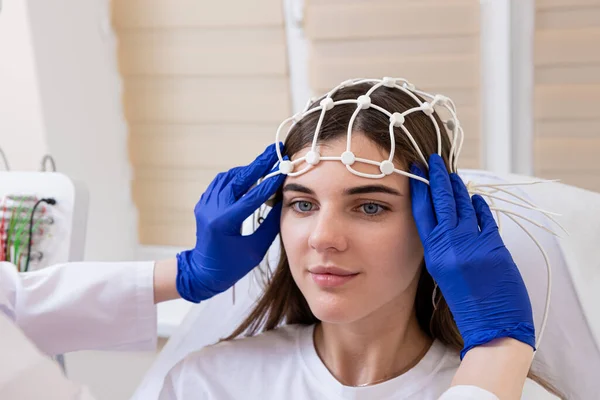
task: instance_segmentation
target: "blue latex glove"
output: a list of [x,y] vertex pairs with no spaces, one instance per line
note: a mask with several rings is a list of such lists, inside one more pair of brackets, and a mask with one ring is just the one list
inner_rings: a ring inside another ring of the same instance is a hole
[[[464,342],[461,358],[472,348],[498,338],[510,337],[530,345],[535,349],[535,332],[530,300],[522,277],[509,251],[504,244],[489,206],[481,196],[474,195],[472,200],[461,178],[455,173],[449,174],[440,156],[433,154],[429,160],[429,185],[414,179],[410,179],[412,207],[419,235],[423,244],[427,270],[438,285],[451,311]],[[410,173],[427,178],[419,168],[413,165]]]
[[267,217],[253,234],[246,236],[241,235],[242,222],[247,218],[275,193],[287,176],[282,174],[271,177],[249,191],[258,179],[268,174],[278,160],[274,143],[269,147],[248,166],[234,168],[225,173],[221,173],[215,178],[201,197],[194,210],[196,221],[196,248],[177,254],[177,290],[184,299],[196,303],[209,298],[228,289],[260,263],[277,235],[280,227],[281,203],[274,206]]

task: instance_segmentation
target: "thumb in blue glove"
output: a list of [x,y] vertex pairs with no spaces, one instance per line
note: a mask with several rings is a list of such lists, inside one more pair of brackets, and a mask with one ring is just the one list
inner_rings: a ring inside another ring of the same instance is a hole
[[281,203],[276,204],[261,225],[253,234],[246,236],[241,235],[242,222],[247,218],[276,192],[285,179],[286,175],[280,174],[263,181],[257,187],[251,188],[258,180],[268,174],[278,160],[275,144],[271,145],[249,165],[235,168],[220,174],[214,179],[201,197],[194,210],[196,222],[196,244],[194,248],[177,255],[177,290],[184,299],[196,303],[209,298],[228,289],[260,263],[279,231]]
[[[530,299],[519,271],[509,251],[505,246],[499,233],[497,225],[487,204],[481,196],[475,194],[471,200],[467,189],[460,177],[455,173],[449,174],[440,155],[434,154],[429,159],[429,185],[415,179],[410,179],[410,184],[413,214],[424,249],[426,268],[439,287],[451,311],[464,342],[461,358],[473,347],[487,343],[497,338],[510,337],[531,345],[535,350],[535,333]],[[427,178],[419,168],[413,165],[410,173]]]

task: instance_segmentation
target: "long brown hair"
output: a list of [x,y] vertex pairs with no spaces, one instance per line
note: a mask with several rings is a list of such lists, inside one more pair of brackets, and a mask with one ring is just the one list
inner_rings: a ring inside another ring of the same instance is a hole
[[[279,263],[259,300],[249,315],[226,340],[230,340],[243,335],[250,336],[266,331],[272,330],[282,324],[312,325],[320,322],[312,312],[305,298],[293,279],[283,245],[281,245],[281,257]],[[416,316],[421,329],[433,339],[437,339],[446,346],[458,352],[463,348],[463,341],[449,308],[440,291],[435,291],[435,308],[432,300],[435,288],[434,280],[427,271],[423,260],[415,301]],[[366,109],[359,112],[354,122],[354,131],[363,135],[386,152],[390,150],[389,118],[378,110]],[[411,134],[425,156],[437,152],[437,137],[434,125],[430,118],[423,113],[417,112],[406,116],[405,126]],[[319,136],[319,142],[324,143],[341,137],[346,134],[348,124],[356,106],[351,104],[337,105],[325,113]],[[312,143],[320,112],[313,112],[302,119],[290,132],[285,143],[285,152],[290,158]],[[398,89],[380,87],[371,94],[371,102],[391,112],[403,112],[418,105],[410,96]],[[407,167],[412,163],[423,166],[420,158],[407,136],[399,128],[395,128],[395,164]],[[333,97],[334,101],[357,98],[367,92],[372,84],[364,83],[342,88]],[[447,166],[450,148],[450,142],[443,124],[435,112],[433,115],[442,131],[442,156]],[[530,371],[527,376],[555,395],[561,397],[557,390],[547,382]],[[319,104],[318,100],[312,104],[311,109]],[[281,200],[281,191],[276,198]]]

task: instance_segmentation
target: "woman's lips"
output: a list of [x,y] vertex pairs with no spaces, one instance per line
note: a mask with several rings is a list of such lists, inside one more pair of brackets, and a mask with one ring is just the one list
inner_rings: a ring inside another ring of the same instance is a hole
[[317,267],[309,269],[311,277],[315,283],[319,286],[323,288],[332,288],[341,286],[345,284],[354,278],[358,275],[358,273],[354,273],[335,267]]

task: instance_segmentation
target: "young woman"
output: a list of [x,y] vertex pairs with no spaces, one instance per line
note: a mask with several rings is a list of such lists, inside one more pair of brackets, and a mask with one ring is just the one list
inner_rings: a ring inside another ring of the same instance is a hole
[[[412,399],[519,398],[532,360],[535,335],[529,297],[516,265],[503,243],[486,202],[477,195],[472,200],[459,176],[447,173],[450,145],[447,135],[442,135],[442,157],[436,154],[438,141],[432,120],[423,113],[411,113],[404,123],[424,155],[430,155],[426,167],[405,133],[396,127],[394,167],[429,179],[430,185],[395,173],[375,180],[353,174],[340,162],[323,162],[299,176],[288,176],[282,184],[271,177],[254,189],[264,186],[263,198],[278,185],[274,208],[259,230],[271,230],[279,222],[283,255],[273,277],[251,314],[226,340],[185,357],[167,376],[160,399]],[[179,291],[187,300],[200,301],[228,288],[259,262],[270,243],[256,243],[256,254],[250,254],[245,266],[216,263],[229,248],[217,249],[205,235],[205,251],[192,250],[178,255],[179,270],[195,270],[194,277],[206,270],[213,276],[235,274],[235,279],[211,280],[211,291],[187,290],[183,277],[178,283]],[[391,146],[388,117],[375,109],[361,110],[354,121],[351,146],[357,158],[372,160],[386,160]],[[196,212],[205,215],[203,225],[218,231],[229,208],[236,208],[242,189],[228,183],[240,173],[234,170],[217,178],[198,204]],[[318,147],[321,157],[339,156],[346,150],[348,124],[357,105],[343,103],[327,111],[320,127]],[[295,125],[285,141],[285,154],[292,162],[310,151],[320,113],[311,113]],[[371,93],[371,102],[391,112],[403,112],[419,105],[402,90],[382,87]],[[336,92],[334,100],[355,99],[369,91],[370,83],[345,87]],[[357,163],[352,167],[363,174],[379,173],[378,166]],[[274,163],[277,159],[271,146],[261,157]],[[212,197],[212,213],[205,210]],[[545,381],[530,375],[544,386]]]

